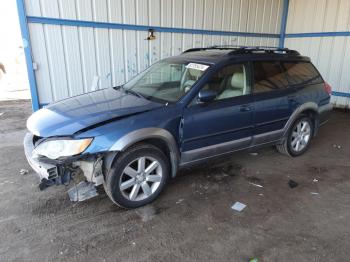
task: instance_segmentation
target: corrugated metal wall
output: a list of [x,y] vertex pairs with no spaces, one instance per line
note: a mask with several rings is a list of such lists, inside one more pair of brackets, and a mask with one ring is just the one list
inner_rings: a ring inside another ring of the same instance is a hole
[[[278,38],[206,35],[177,33],[155,32],[156,40],[146,41],[147,31],[94,28],[33,23],[29,23],[30,38],[34,63],[37,67],[35,74],[40,104],[45,104],[90,91],[98,79],[98,88],[104,88],[121,84],[156,61],[166,57],[178,54],[187,48],[215,45],[253,45],[278,46]],[[182,28],[279,34],[283,0],[25,0],[27,16],[32,16],[115,23]]]
[[[350,36],[316,37],[287,38],[285,42],[286,47],[299,50],[301,53],[310,57],[320,71],[323,76],[330,84],[334,91],[349,94],[350,92]],[[323,32],[350,32],[350,0],[290,0],[287,24],[287,34],[300,33]],[[334,95],[331,101],[338,107],[350,107],[350,98]]]

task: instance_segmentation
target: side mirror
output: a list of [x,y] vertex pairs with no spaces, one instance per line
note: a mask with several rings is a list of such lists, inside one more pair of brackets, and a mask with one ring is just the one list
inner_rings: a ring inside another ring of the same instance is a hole
[[214,91],[209,89],[210,90],[201,90],[198,95],[198,101],[204,103],[210,102],[214,100],[216,98],[217,94],[218,93]]

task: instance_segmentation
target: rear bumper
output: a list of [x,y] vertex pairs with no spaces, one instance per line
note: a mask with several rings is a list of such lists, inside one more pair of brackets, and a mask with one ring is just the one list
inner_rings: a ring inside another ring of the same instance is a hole
[[23,142],[25,155],[26,157],[28,162],[32,168],[37,174],[40,179],[40,181],[44,179],[49,180],[53,179],[58,177],[58,171],[57,166],[39,161],[33,157],[34,144],[33,143],[33,136],[31,133],[27,133],[24,138]]
[[329,104],[324,105],[319,107],[318,111],[319,117],[319,121],[320,125],[321,125],[326,122],[327,122],[330,116],[330,114],[333,108],[332,104],[329,103]]

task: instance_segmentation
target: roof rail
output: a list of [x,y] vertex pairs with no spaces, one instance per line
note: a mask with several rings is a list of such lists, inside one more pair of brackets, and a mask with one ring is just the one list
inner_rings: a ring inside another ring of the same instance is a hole
[[224,45],[214,45],[216,46],[212,46],[203,48],[192,48],[185,51],[183,53],[208,50],[233,50],[227,54],[229,55],[242,54],[263,53],[271,53],[282,54],[301,55],[298,51],[286,48],[282,48],[267,46],[244,46]]
[[211,46],[207,47],[193,48],[188,49],[182,52],[185,53],[198,51],[211,50],[221,50],[225,49],[223,50],[234,49],[231,47],[227,47],[221,46],[223,47],[217,46]]
[[230,55],[239,54],[243,54],[262,53],[267,53],[272,54],[274,53],[279,54],[283,54],[300,55],[300,53],[298,51],[286,48],[269,47],[265,47],[261,46],[252,47],[246,46],[248,47],[243,47],[235,49],[228,53]]

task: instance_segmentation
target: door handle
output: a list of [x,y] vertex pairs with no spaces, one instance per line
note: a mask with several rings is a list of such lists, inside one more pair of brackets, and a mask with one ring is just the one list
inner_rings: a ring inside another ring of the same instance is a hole
[[240,111],[243,112],[248,112],[252,110],[252,107],[249,105],[243,105],[240,107]]
[[296,96],[294,95],[290,95],[292,96],[288,96],[288,100],[291,102],[296,103],[297,101],[296,100]]

